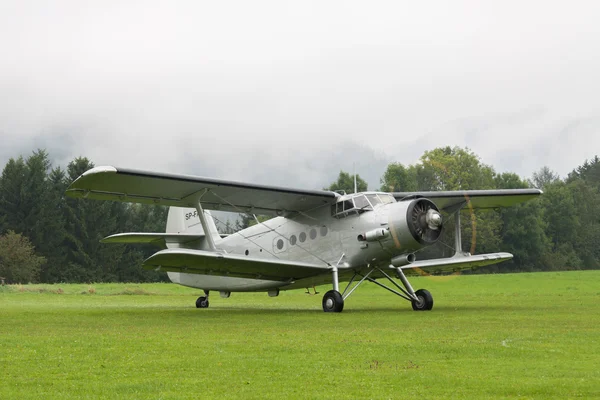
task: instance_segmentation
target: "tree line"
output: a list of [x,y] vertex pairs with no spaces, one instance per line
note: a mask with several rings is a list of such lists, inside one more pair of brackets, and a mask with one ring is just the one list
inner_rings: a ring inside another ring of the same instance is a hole
[[[600,160],[597,156],[577,167],[563,180],[546,166],[534,173],[531,179],[524,179],[514,173],[509,172],[497,173],[492,166],[483,163],[477,155],[467,148],[444,147],[425,152],[414,166],[395,163],[389,164],[381,179],[380,191],[393,192],[537,188],[545,192],[539,199],[497,210],[470,210],[466,207],[462,212],[462,250],[474,253],[486,253],[504,251],[512,253],[515,258],[511,261],[477,270],[480,272],[498,272],[588,269],[600,268]],[[454,253],[454,220],[451,215],[445,214],[444,231],[438,243],[416,255],[421,258],[448,257]],[[354,187],[353,176],[342,171],[337,180],[328,189],[352,192]],[[366,190],[366,182],[357,175],[358,190]]]
[[[27,157],[11,158],[4,167],[0,179],[0,276],[9,282],[141,282],[166,280],[166,274],[140,269],[141,262],[156,250],[149,245],[102,245],[99,240],[115,232],[164,232],[167,213],[167,207],[110,202],[89,201],[67,198],[64,193],[68,185],[95,164],[85,157],[74,158],[65,168],[52,166],[46,150],[37,150]],[[577,167],[563,179],[545,166],[527,180],[511,172],[498,173],[467,148],[445,147],[425,152],[418,162],[412,165],[390,163],[381,179],[381,187],[373,189],[389,192],[448,190],[538,188],[546,193],[539,199],[505,209],[464,211],[462,237],[464,250],[476,253],[507,251],[515,255],[511,262],[485,268],[482,272],[588,269],[600,267],[600,161],[597,156]],[[445,257],[453,254],[453,218],[445,214],[445,229],[439,243],[423,251],[418,257]],[[354,191],[354,178],[349,173],[341,171],[337,181],[326,189]],[[252,223],[253,217],[241,216],[234,228],[239,229]],[[358,191],[367,190],[367,183],[357,175]],[[233,228],[229,223],[222,228],[230,232]]]
[[85,157],[74,158],[65,168],[52,166],[46,150],[37,150],[28,157],[11,158],[4,167],[0,180],[0,276],[8,282],[44,282],[48,283],[65,282],[76,282],[157,281],[166,280],[166,274],[143,270],[140,266],[143,260],[154,252],[150,246],[104,245],[98,241],[111,233],[133,231],[164,232],[167,208],[159,206],[145,206],[114,202],[84,201],[69,198],[64,195],[67,186],[84,172],[95,165]]

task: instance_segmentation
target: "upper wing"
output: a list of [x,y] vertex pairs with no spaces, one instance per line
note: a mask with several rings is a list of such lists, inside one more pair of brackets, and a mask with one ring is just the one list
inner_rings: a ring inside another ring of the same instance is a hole
[[186,249],[170,249],[157,252],[144,262],[143,267],[147,269],[158,269],[168,271],[245,278],[281,281],[288,281],[320,275],[330,271],[328,267],[305,263],[288,261],[279,259],[260,259],[234,254],[223,254],[209,251]]
[[418,273],[423,270],[425,273],[438,272],[454,272],[468,269],[472,269],[494,264],[509,260],[513,258],[513,254],[502,252],[496,253],[474,255],[457,255],[452,257],[440,259],[434,259],[418,261],[399,267],[403,270],[413,270]]
[[70,185],[66,192],[68,196],[105,200],[112,200],[137,203],[157,204],[182,207],[195,207],[198,200],[202,200],[202,205],[205,209],[275,215],[288,212],[307,211],[325,205],[329,205],[337,196],[335,192],[315,190],[305,190],[244,183],[192,176],[149,172],[107,166],[94,168],[85,172]]
[[490,208],[507,207],[536,198],[544,192],[538,189],[504,189],[502,190],[477,190],[455,191],[447,191],[431,192],[427,191],[421,192],[398,192],[392,193],[398,201],[407,199],[424,197],[433,201],[439,209],[446,210],[451,210],[456,207],[461,207],[464,205],[474,208]]

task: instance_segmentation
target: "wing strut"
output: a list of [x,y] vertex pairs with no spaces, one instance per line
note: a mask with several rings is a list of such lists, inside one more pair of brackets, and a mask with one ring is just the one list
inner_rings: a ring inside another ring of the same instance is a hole
[[204,189],[203,193],[201,194],[196,202],[196,207],[201,224],[204,231],[205,237],[209,246],[210,250],[215,252],[217,251],[215,243],[206,221],[204,212],[201,204],[201,200],[208,190],[209,189]]
[[455,256],[462,255],[462,245],[461,230],[461,226],[460,209],[455,212]]

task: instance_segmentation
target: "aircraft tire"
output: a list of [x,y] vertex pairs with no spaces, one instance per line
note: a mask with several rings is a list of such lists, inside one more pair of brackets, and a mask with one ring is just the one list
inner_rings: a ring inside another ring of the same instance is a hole
[[324,312],[342,312],[344,305],[344,301],[342,295],[338,291],[334,290],[329,290],[323,297],[322,305]]
[[200,296],[196,301],[196,308],[208,308],[209,306],[209,302],[207,297],[205,296]]
[[421,301],[417,302],[415,301],[411,301],[413,310],[418,311],[430,311],[433,307],[433,298],[430,292],[424,289],[420,289],[415,292],[415,294]]

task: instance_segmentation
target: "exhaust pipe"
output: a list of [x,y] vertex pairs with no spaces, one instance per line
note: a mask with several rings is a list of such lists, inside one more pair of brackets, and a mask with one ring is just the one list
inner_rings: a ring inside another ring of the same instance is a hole
[[414,253],[408,253],[410,254],[405,254],[394,257],[391,260],[391,264],[396,267],[400,267],[413,263],[416,259],[416,257]]
[[381,240],[387,237],[390,233],[388,229],[380,228],[376,229],[374,229],[358,235],[357,239],[362,242],[363,241],[372,242]]

